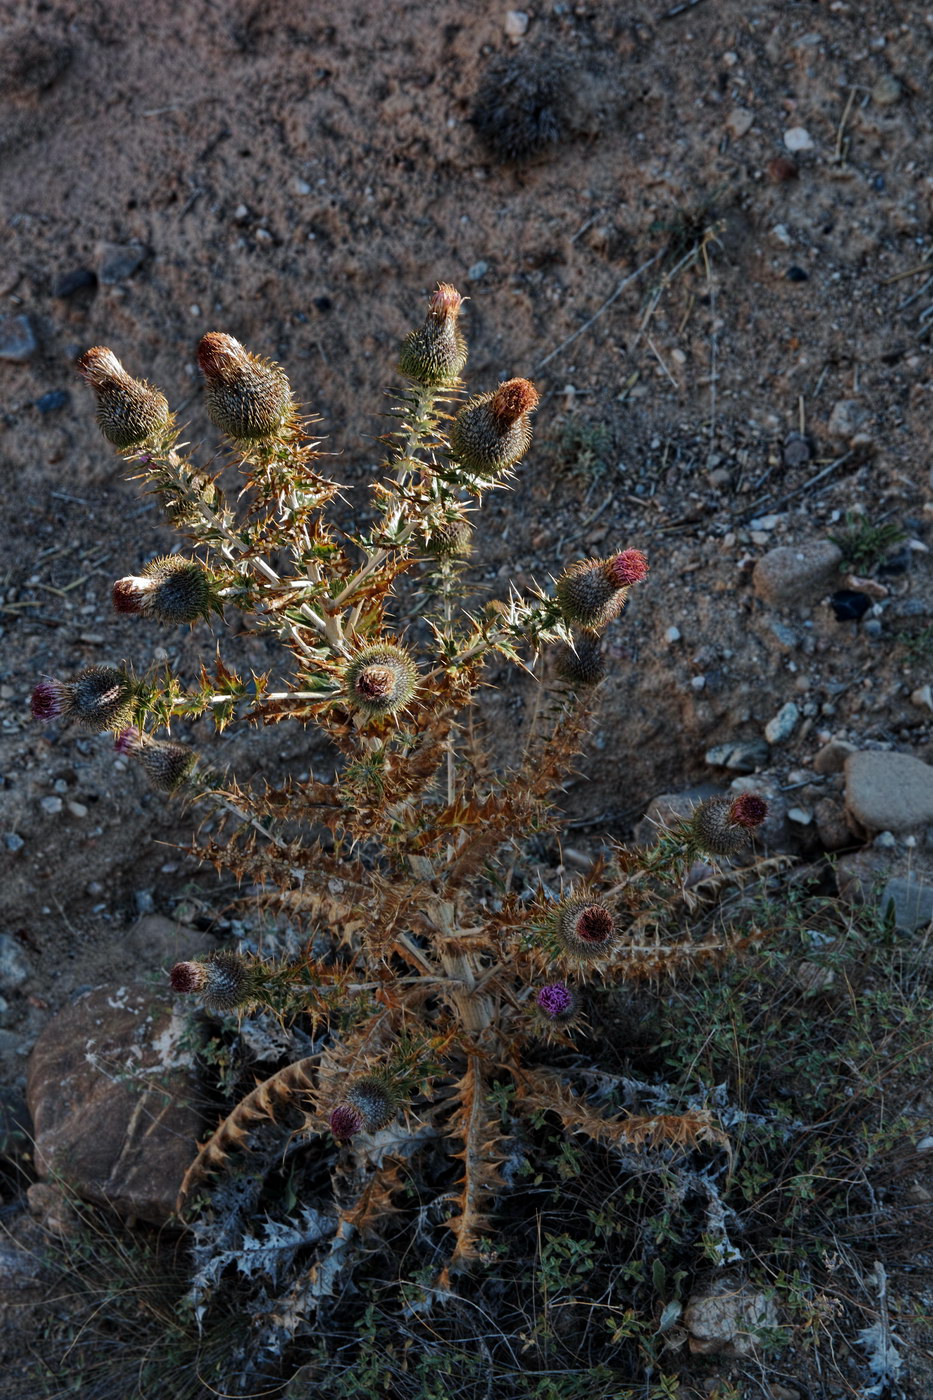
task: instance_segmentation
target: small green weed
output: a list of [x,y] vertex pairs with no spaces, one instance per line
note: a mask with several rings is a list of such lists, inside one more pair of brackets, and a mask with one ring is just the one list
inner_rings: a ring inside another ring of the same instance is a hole
[[869,518],[853,512],[846,512],[844,528],[840,533],[829,537],[842,552],[842,568],[858,573],[867,572],[883,559],[893,546],[908,538],[899,526],[893,523],[874,524]]

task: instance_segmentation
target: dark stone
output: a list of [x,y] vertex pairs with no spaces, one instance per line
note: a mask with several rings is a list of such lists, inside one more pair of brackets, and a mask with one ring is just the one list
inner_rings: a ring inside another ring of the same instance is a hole
[[328,312],[333,308],[333,302],[331,298],[325,295],[314,298],[314,305],[318,311],[323,313]]
[[812,454],[812,445],[806,436],[798,432],[791,432],[786,437],[783,446],[783,462],[786,467],[796,467],[804,464],[811,460]]
[[130,278],[138,269],[148,255],[148,249],[142,244],[134,243],[123,245],[102,242],[98,249],[98,278],[103,285],[114,285]]
[[785,275],[787,280],[791,282],[800,283],[809,280],[809,274],[802,268],[797,265],[791,265],[788,269]]
[[35,406],[43,416],[67,406],[71,401],[71,394],[65,390],[54,390],[44,394],[36,401]]
[[83,267],[75,269],[61,277],[53,289],[53,296],[58,299],[68,299],[80,291],[96,288],[98,280],[96,272],[89,268]]
[[0,317],[0,359],[16,363],[25,363],[37,352],[38,345],[32,325],[27,315]]
[[840,622],[860,620],[872,606],[872,601],[868,595],[859,591],[848,589],[842,589],[831,595],[830,602],[836,620]]
[[913,553],[908,542],[907,541],[894,552],[887,556],[877,569],[879,577],[895,577],[905,574],[910,568],[913,557]]

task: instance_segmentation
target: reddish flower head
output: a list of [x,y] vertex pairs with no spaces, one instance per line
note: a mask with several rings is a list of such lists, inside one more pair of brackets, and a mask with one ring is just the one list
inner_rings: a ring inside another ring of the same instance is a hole
[[642,581],[647,576],[648,570],[647,560],[644,554],[636,549],[629,549],[620,553],[609,560],[607,566],[607,572],[620,588]]
[[617,935],[616,922],[610,910],[604,904],[578,897],[572,897],[561,904],[552,918],[553,930],[566,952],[579,959],[591,960],[607,953]]
[[767,802],[757,794],[749,793],[743,793],[734,798],[730,807],[729,818],[732,823],[751,830],[759,826],[765,821],[768,811]]

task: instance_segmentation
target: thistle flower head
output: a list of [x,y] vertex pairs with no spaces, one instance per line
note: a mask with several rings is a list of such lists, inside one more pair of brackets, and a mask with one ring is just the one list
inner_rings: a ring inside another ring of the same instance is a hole
[[502,473],[519,461],[529,447],[532,435],[529,417],[539,401],[538,392],[528,379],[514,378],[500,385],[495,391],[472,398],[461,409],[454,420],[450,436],[451,454],[465,470],[487,476]]
[[456,385],[467,360],[467,345],[458,324],[463,298],[451,284],[440,283],[429,300],[427,317],[423,325],[407,335],[402,344],[398,368],[404,376],[427,387],[451,387]]
[[77,362],[78,371],[94,391],[97,399],[97,422],[104,436],[112,445],[121,450],[138,447],[162,433],[170,426],[171,417],[165,396],[146,382],[130,377],[112,351],[105,347],[93,347],[84,353]]
[[156,740],[134,727],[127,727],[118,734],[115,744],[117,752],[122,755],[130,755],[138,761],[152,782],[154,786],[168,793],[174,793],[189,779],[197,763],[197,753],[186,745],[172,741]]
[[81,671],[73,682],[64,682],[48,677],[35,686],[31,700],[32,715],[43,723],[61,718],[72,719],[94,733],[120,729],[132,722],[136,706],[134,685],[125,671],[110,666],[92,666]]
[[538,1013],[548,1022],[560,1024],[571,1020],[577,1009],[577,999],[573,991],[564,983],[554,983],[542,986],[537,992],[535,1003]]
[[735,797],[719,796],[708,798],[699,804],[688,821],[688,833],[699,852],[709,855],[730,856],[738,854],[749,845],[752,831],[763,823],[767,815],[767,803],[759,795],[743,793]]
[[207,616],[216,604],[216,590],[214,577],[206,567],[198,561],[173,555],[149,561],[139,576],[127,576],[116,581],[113,586],[113,604],[116,611],[122,613],[143,614],[163,623],[174,624],[196,621],[200,617]]
[[388,1080],[378,1075],[368,1075],[360,1078],[351,1083],[342,1102],[331,1111],[329,1122],[334,1136],[340,1141],[344,1141],[359,1131],[375,1132],[388,1124],[395,1116],[399,1108],[398,1100]]
[[429,554],[441,559],[467,556],[471,553],[473,531],[468,522],[461,518],[446,520],[432,528],[426,542],[426,549]]
[[647,561],[641,551],[630,549],[604,560],[593,559],[574,563],[557,579],[556,594],[558,603],[566,621],[587,629],[600,630],[618,615],[625,603],[629,586],[647,577]]
[[575,687],[585,687],[597,685],[605,677],[606,669],[599,637],[590,632],[584,632],[574,637],[573,648],[563,643],[558,655],[557,670],[560,677]]
[[211,331],[200,340],[197,351],[198,363],[205,380],[207,412],[215,426],[232,439],[249,442],[275,437],[283,428],[293,413],[293,400],[288,379],[281,367],[271,361],[251,354],[233,336]]
[[171,987],[178,993],[198,995],[206,1009],[216,1012],[227,1012],[244,1006],[255,999],[257,984],[254,969],[239,955],[229,951],[221,951],[211,954],[205,961],[176,963],[169,975]]
[[404,707],[412,697],[416,688],[417,671],[407,652],[390,642],[367,647],[357,653],[346,668],[345,679],[346,696],[350,704],[369,719],[395,713]]
[[608,952],[617,936],[616,921],[610,910],[603,904],[580,897],[572,897],[559,904],[552,919],[552,927],[558,941],[568,954],[583,961],[596,959]]

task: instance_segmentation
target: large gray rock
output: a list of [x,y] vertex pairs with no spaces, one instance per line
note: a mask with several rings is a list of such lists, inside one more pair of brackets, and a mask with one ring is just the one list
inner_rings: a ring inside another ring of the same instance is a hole
[[162,1225],[171,1214],[183,1174],[195,1155],[197,1138],[203,1127],[190,1046],[186,1043],[187,1022],[166,999],[141,984],[113,984],[87,993],[53,1019],[41,1034],[29,1061],[26,1096],[35,1128],[35,1167],[41,1179],[57,1174],[82,1198],[111,1206],[125,1216]]
[[864,832],[911,832],[933,823],[933,767],[907,754],[885,751],[865,751],[850,755],[845,762],[845,800],[848,814]]
[[817,540],[796,546],[782,546],[768,552],[756,564],[753,573],[753,587],[757,596],[765,602],[776,607],[805,605],[819,600],[833,585],[842,557],[840,549],[829,540]]
[[896,928],[910,932],[925,927],[933,921],[933,884],[912,873],[906,877],[890,879],[883,890],[880,901],[880,907],[883,914],[893,916]]

